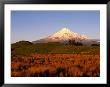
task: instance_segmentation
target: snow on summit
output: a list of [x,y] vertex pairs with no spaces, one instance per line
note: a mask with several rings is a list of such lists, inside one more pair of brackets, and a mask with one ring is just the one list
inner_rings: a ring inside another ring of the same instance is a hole
[[56,39],[65,40],[72,39],[76,39],[79,40],[77,39],[81,40],[88,39],[88,37],[84,35],[81,35],[77,33],[71,31],[70,29],[66,28],[61,28],[63,29],[59,29],[61,30],[52,35],[47,38]]
[[68,28],[64,27],[66,28],[62,28],[57,32],[49,36],[48,36],[45,38],[39,39],[41,40],[34,41],[34,43],[41,43],[54,42],[59,42],[71,40],[82,41],[82,40],[86,40],[89,38],[87,36],[76,33],[72,31]]

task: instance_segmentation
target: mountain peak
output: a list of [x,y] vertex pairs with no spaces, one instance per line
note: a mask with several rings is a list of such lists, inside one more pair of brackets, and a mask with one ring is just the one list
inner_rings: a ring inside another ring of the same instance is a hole
[[57,32],[45,38],[40,40],[40,42],[54,42],[67,41],[72,39],[73,41],[73,39],[77,41],[87,40],[89,38],[87,36],[76,33],[71,31],[69,28],[65,27],[63,28],[62,28]]
[[68,28],[65,27],[61,29],[57,32],[67,33],[71,33],[72,31]]
[[70,29],[65,27],[60,30],[61,31],[65,31],[66,32],[70,31]]
[[54,34],[48,37],[55,40],[60,40],[58,39],[63,40],[74,39],[78,39],[83,40],[88,38],[84,35],[81,35],[77,33],[73,32],[68,28],[64,27],[65,28],[62,28],[57,32]]

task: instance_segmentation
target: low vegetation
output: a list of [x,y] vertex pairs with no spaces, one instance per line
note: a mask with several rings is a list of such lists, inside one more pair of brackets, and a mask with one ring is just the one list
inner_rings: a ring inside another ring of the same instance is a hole
[[100,47],[96,45],[91,45],[93,46],[87,45],[87,46],[71,44],[52,43],[42,43],[34,44],[30,42],[26,41],[21,41],[16,43],[15,43],[11,45],[11,76],[14,77],[99,77],[100,75]]
[[[54,53],[60,54],[58,53],[67,54],[78,54],[83,53],[95,55],[93,54],[99,54],[100,48],[100,46],[98,46],[95,44],[91,45],[93,46],[89,45],[83,45],[85,46],[80,45],[77,45],[77,46],[71,43],[70,44],[56,43],[40,43],[34,44],[30,42],[26,41],[22,41],[12,44],[11,48],[12,58],[13,56],[22,55],[29,55],[34,53],[37,54],[35,53],[41,54],[45,54],[52,53],[56,54]],[[76,42],[75,44],[77,44]]]

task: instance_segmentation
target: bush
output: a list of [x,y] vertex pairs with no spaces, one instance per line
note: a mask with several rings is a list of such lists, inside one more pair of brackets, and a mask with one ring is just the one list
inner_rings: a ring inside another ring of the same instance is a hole
[[76,42],[75,40],[69,40],[68,43],[71,45],[80,46],[84,45],[80,42]]
[[93,44],[90,46],[100,46],[100,44]]

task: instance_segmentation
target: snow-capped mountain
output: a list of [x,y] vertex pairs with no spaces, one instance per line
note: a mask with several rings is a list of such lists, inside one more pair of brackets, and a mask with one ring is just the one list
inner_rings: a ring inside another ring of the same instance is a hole
[[32,42],[35,43],[41,43],[54,42],[64,42],[70,40],[74,40],[78,42],[83,42],[83,44],[85,40],[86,42],[90,39],[85,35],[82,35],[71,31],[71,30],[67,28],[63,28],[61,29],[57,32],[45,38],[38,40]]
[[52,39],[54,39],[52,40],[59,41],[59,40],[63,41],[71,39],[79,40],[83,40],[88,39],[88,37],[84,35],[81,35],[77,33],[71,31],[70,29],[66,28],[62,28],[61,30],[52,35],[47,38]]

